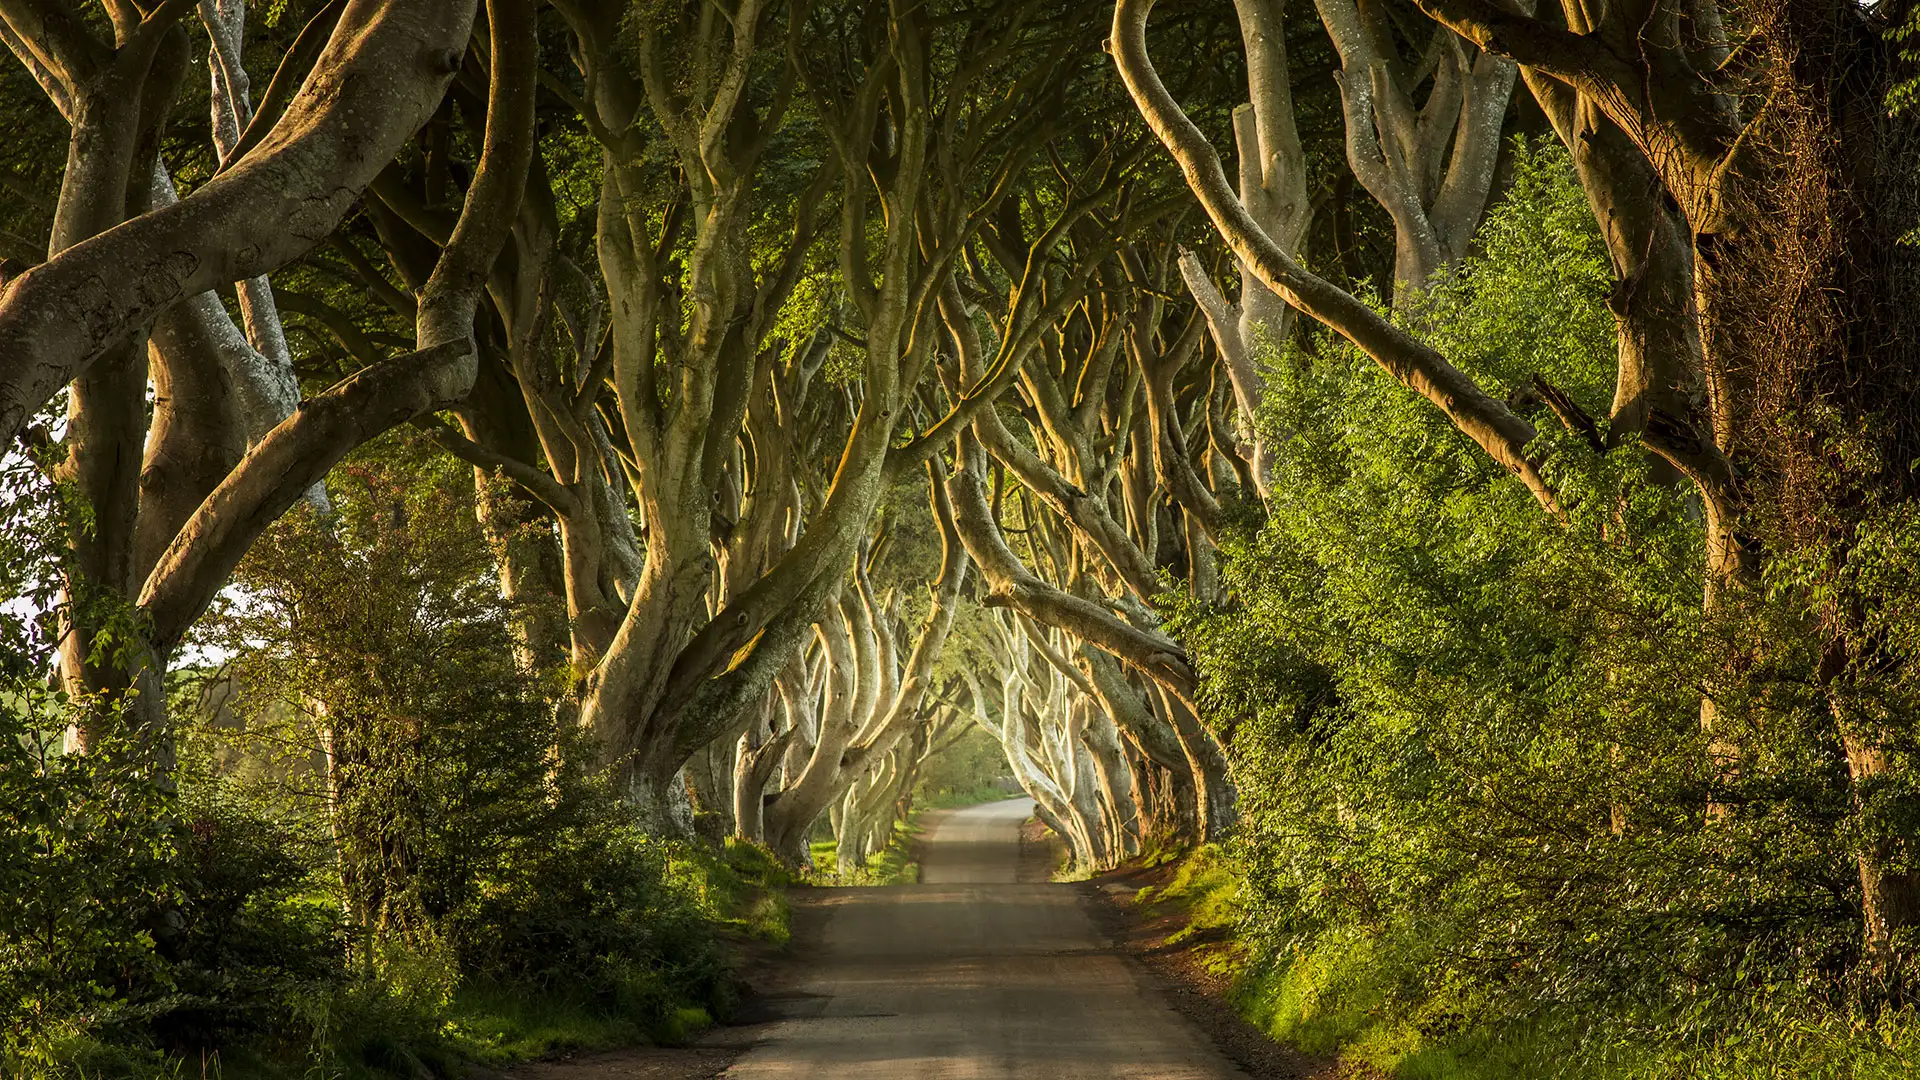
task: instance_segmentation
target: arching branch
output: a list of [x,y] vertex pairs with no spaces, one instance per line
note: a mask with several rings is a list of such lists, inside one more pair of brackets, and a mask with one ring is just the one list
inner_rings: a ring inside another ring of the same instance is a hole
[[1543,474],[1538,457],[1527,449],[1537,432],[1438,353],[1353,296],[1303,268],[1258,226],[1229,184],[1216,151],[1170,95],[1152,66],[1144,36],[1152,0],[1117,0],[1110,47],[1127,88],[1148,123],[1181,166],[1189,185],[1229,247],[1264,283],[1298,309],[1322,322],[1360,348],[1396,379],[1434,404],[1502,466],[1520,478],[1548,512],[1562,514],[1556,493]]

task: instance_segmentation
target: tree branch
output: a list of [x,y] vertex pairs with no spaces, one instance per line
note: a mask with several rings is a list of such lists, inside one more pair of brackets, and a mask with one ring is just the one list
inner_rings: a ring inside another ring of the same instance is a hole
[[346,0],[332,0],[307,22],[281,61],[235,144],[221,160],[218,171],[223,171],[243,157],[259,143],[276,124],[327,41],[343,10]]
[[217,593],[252,542],[351,450],[375,435],[439,404],[437,390],[445,381],[457,381],[459,366],[471,366],[470,343],[460,340],[388,360],[301,404],[296,412],[267,434],[205,500],[157,561],[140,594],[139,607],[151,618],[154,647],[164,657]]
[[366,184],[436,107],[465,45],[472,19],[469,5],[438,0],[353,0],[302,92],[257,151],[172,206],[157,209],[63,251],[10,283],[0,300],[0,442],[6,442],[58,390],[119,341],[149,325],[158,313],[187,296],[268,272],[302,254],[329,234]]
[[394,425],[456,402],[471,389],[477,362],[471,328],[480,290],[518,208],[532,151],[537,46],[533,23],[534,0],[488,0],[493,66],[486,131],[480,163],[453,237],[424,290],[416,333],[423,346],[416,352],[367,369],[307,403],[268,433],[197,509],[158,561],[141,591],[139,606],[152,619],[154,648],[164,657],[204,609],[256,538],[349,451]]
[[[1099,605],[1048,585],[1024,566],[996,530],[976,472],[980,465],[976,460],[955,471],[946,484],[952,500],[957,531],[992,590],[982,601],[983,605],[1012,607],[1047,625],[1056,626],[1123,659],[1185,701],[1193,701],[1197,679],[1182,649],[1165,635],[1143,631],[1121,621]],[[963,460],[981,455],[977,445]]]
[[424,427],[430,438],[449,453],[483,470],[497,471],[519,484],[560,516],[567,516],[578,512],[578,500],[558,482],[536,466],[489,449],[473,441],[451,427],[440,424],[429,424]]
[[0,17],[37,62],[59,79],[70,96],[111,61],[111,50],[87,31],[69,5],[39,0],[0,0]]
[[1568,431],[1583,436],[1594,453],[1605,453],[1606,441],[1601,435],[1596,421],[1589,415],[1567,394],[1542,376],[1535,374],[1531,379],[1532,389],[1557,417]]
[[1555,492],[1542,473],[1538,459],[1526,449],[1537,433],[1532,426],[1486,393],[1445,358],[1349,294],[1304,269],[1258,226],[1231,188],[1216,152],[1169,94],[1151,65],[1144,34],[1152,0],[1117,0],[1110,47],[1124,82],[1147,122],[1181,166],[1188,183],[1229,247],[1267,286],[1298,309],[1340,333],[1402,383],[1437,405],[1460,430],[1524,483],[1548,512],[1562,516]]

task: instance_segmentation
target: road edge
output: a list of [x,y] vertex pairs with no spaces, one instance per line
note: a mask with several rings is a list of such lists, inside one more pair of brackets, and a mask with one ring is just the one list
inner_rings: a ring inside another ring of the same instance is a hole
[[1305,1053],[1275,1041],[1239,1014],[1229,998],[1228,979],[1208,972],[1197,954],[1201,942],[1192,939],[1171,945],[1167,939],[1185,926],[1178,916],[1149,916],[1132,901],[1149,870],[1115,870],[1075,884],[1081,907],[1116,954],[1127,962],[1138,978],[1206,1037],[1222,1055],[1253,1080],[1373,1080],[1377,1075],[1356,1064]]

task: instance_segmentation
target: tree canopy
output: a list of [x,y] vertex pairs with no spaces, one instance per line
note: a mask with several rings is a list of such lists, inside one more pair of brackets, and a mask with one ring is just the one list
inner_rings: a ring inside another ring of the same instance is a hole
[[[0,789],[13,804],[0,895],[42,897],[0,924],[0,1019],[163,1054],[286,1025],[231,989],[383,969],[390,987],[580,979],[597,993],[718,1007],[727,994],[676,851],[725,879],[807,866],[826,835],[843,876],[882,850],[948,756],[990,744],[1083,872],[1207,844],[1231,865],[1250,972],[1302,980],[1306,956],[1393,971],[1392,1007],[1454,1032],[1588,1016],[1621,1039],[1680,1046],[1700,1021],[1790,1006],[1822,1032],[1869,1019],[1909,1032],[1920,927],[1920,264],[1920,132],[1911,113],[1913,4],[1703,0],[1513,5],[1474,0],[927,0],[197,0],[0,0],[0,397],[0,630],[5,637]],[[57,1063],[54,1036],[0,1036],[0,1062]]]

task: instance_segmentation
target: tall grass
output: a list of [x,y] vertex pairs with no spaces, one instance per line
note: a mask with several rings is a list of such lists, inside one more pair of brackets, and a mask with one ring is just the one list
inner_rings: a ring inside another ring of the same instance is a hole
[[1142,889],[1135,903],[1182,920],[1174,942],[1223,931],[1229,938],[1198,950],[1204,965],[1233,975],[1231,998],[1239,1013],[1276,1040],[1313,1054],[1333,1056],[1399,1080],[1891,1080],[1920,1076],[1920,1019],[1912,1007],[1887,1006],[1868,1014],[1841,1008],[1789,987],[1755,1001],[1703,1000],[1693,1013],[1636,1014],[1624,1006],[1544,1007],[1525,1019],[1475,1021],[1476,987],[1429,986],[1377,937],[1360,928],[1345,928],[1294,942],[1291,948],[1258,954],[1238,932],[1242,924],[1241,883],[1230,860],[1210,846],[1188,855],[1165,887]]

